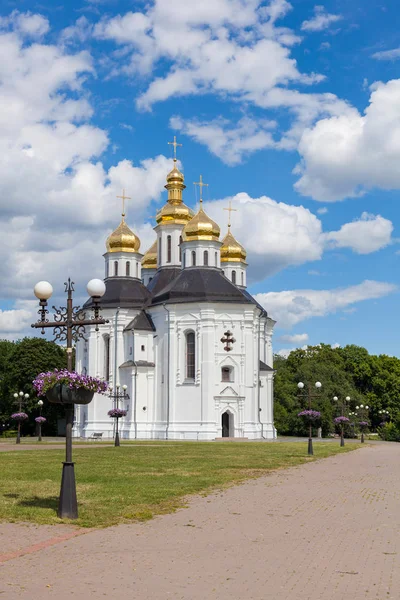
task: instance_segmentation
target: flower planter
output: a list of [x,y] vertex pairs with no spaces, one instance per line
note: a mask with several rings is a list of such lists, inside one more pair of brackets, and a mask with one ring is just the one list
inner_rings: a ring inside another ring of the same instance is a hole
[[94,395],[94,391],[83,388],[71,388],[67,385],[62,384],[58,384],[46,391],[46,396],[50,403],[65,404],[79,404],[84,405],[89,404],[92,400]]

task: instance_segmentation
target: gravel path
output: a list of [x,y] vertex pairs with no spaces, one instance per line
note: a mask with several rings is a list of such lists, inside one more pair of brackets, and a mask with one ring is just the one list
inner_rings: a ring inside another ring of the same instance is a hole
[[400,444],[377,444],[349,453],[277,472],[209,496],[192,498],[187,508],[144,524],[125,525],[89,532],[75,537],[72,528],[66,530],[71,539],[36,549],[27,541],[24,555],[6,560],[0,568],[0,598],[35,600],[46,598],[85,600],[89,598],[156,600],[320,600],[398,600],[400,592],[400,510]]

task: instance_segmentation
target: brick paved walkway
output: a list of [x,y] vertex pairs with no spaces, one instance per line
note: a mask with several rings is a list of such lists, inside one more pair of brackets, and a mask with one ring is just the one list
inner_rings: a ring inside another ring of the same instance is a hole
[[78,599],[201,600],[398,600],[400,596],[400,444],[382,444],[276,473],[207,497],[194,498],[187,508],[144,524],[120,526],[92,532],[5,562],[0,570],[0,598],[34,600],[51,597],[60,600]]

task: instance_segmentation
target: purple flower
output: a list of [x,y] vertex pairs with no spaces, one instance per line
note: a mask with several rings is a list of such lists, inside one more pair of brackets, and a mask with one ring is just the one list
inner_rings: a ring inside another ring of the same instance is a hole
[[28,415],[27,414],[23,412],[18,412],[20,413],[15,413],[11,415],[11,418],[17,421],[23,421],[28,419]]
[[350,419],[344,416],[339,416],[334,419],[334,422],[337,424],[346,424],[350,422]]
[[108,390],[108,383],[98,378],[96,378],[86,375],[79,374],[75,372],[71,372],[66,369],[56,370],[39,374],[33,382],[33,386],[38,396],[42,396],[46,394],[47,391],[59,383],[67,386],[71,389],[76,389],[83,388],[95,392],[105,394]]
[[41,424],[45,423],[48,420],[45,417],[41,416],[35,418],[35,422]]
[[115,408],[108,411],[108,414],[110,417],[117,418],[123,417],[127,415],[127,411],[123,409],[119,409]]
[[306,419],[312,420],[316,420],[320,419],[321,415],[322,414],[318,411],[310,410],[304,410],[299,413],[298,412],[298,416],[308,418]]
[[370,424],[366,421],[363,421],[359,422],[360,427],[366,427]]

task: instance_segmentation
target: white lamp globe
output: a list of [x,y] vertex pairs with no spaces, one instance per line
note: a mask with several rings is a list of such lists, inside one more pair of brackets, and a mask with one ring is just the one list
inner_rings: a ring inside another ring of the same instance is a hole
[[18,393],[15,393],[13,394],[14,398],[18,398]]
[[36,297],[40,300],[47,300],[52,296],[53,292],[53,288],[49,282],[45,281],[40,281],[35,285],[34,289],[34,293]]
[[338,397],[336,396],[334,396],[333,399],[336,403],[338,401]]
[[361,403],[360,408],[364,408],[364,405],[362,404]]
[[[351,399],[350,396],[346,396],[346,400],[348,403]],[[362,408],[362,405],[361,406]]]
[[127,385],[123,385],[122,387],[125,392],[127,389]]
[[118,389],[120,388],[120,384],[118,382],[116,385],[117,390]]
[[365,406],[365,409],[368,410],[369,410],[369,406]]
[[315,387],[318,389],[320,389],[322,386],[321,382],[317,381],[315,384]]
[[27,394],[24,394],[25,399],[28,399],[29,398],[29,394],[25,393]]
[[99,279],[93,279],[88,282],[87,286],[87,290],[88,294],[92,297],[101,297],[105,294],[106,288],[106,287],[103,281]]
[[299,382],[297,385],[297,386],[299,389],[303,389],[304,388],[304,384],[303,382]]
[[41,408],[42,407],[44,403],[41,399],[40,401],[39,399],[38,404]]
[[358,406],[356,406],[356,410],[359,410],[360,407]]
[[25,396],[24,395],[24,394],[21,390],[19,393],[20,398],[21,397]]

